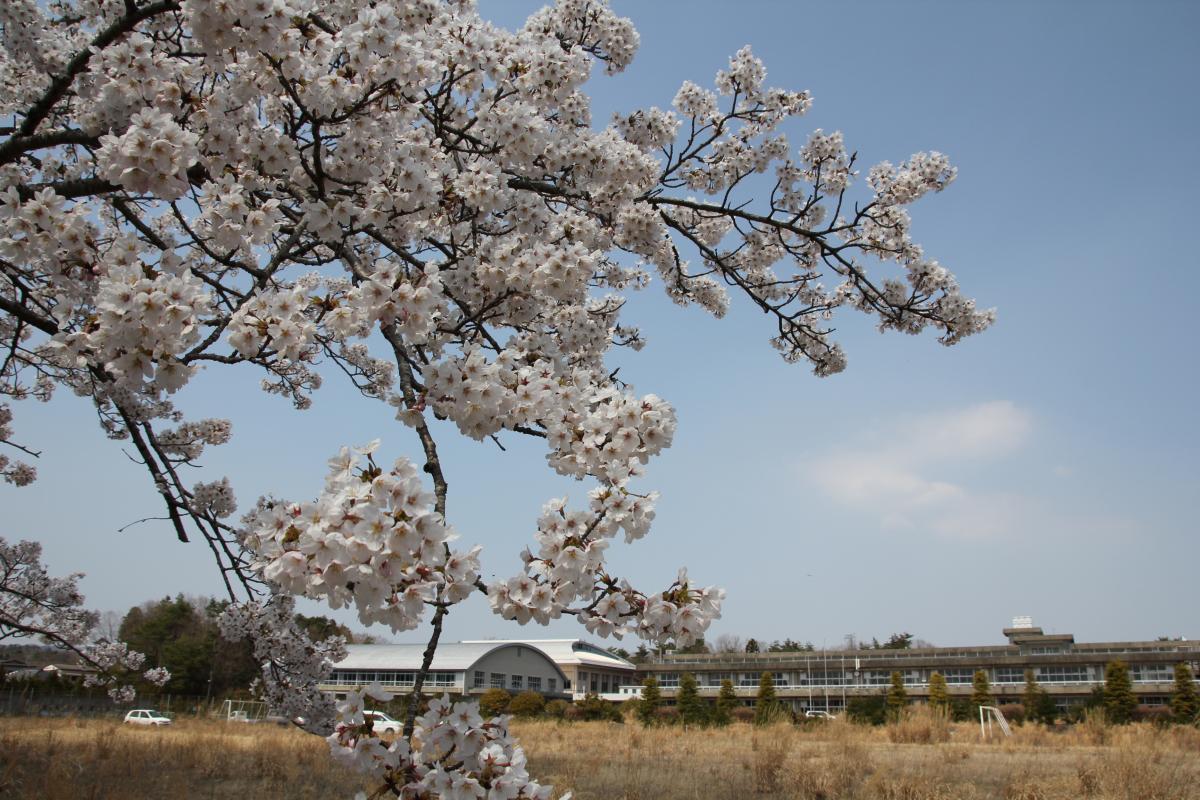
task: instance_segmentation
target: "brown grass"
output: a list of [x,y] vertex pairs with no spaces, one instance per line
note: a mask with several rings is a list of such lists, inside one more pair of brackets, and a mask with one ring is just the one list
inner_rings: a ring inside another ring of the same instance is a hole
[[1103,729],[1103,744],[1096,725],[1057,730],[1031,725],[1014,728],[1013,738],[983,742],[977,725],[957,724],[917,713],[894,725],[869,729],[840,721],[804,728],[782,725],[761,729],[739,724],[726,729],[681,731],[674,728],[645,729],[635,724],[594,723],[561,725],[550,722],[524,722],[513,726],[530,756],[531,772],[560,789],[573,788],[577,800],[690,800],[694,798],[775,798],[793,800],[1165,800],[1200,800],[1200,731],[1184,728],[1161,730],[1145,724]]
[[118,721],[25,718],[0,718],[0,798],[85,798],[89,800],[120,800],[140,798],[248,798],[302,800],[309,798],[350,797],[364,785],[357,777],[332,762],[325,742],[320,738],[270,724],[256,725],[184,719],[168,728],[141,728],[123,725]]
[[[978,726],[952,723],[915,714],[895,726],[864,728],[839,721],[803,728],[782,724],[760,729],[740,723],[725,729],[687,730],[601,723],[522,721],[512,726],[529,753],[531,773],[562,791],[573,789],[577,800],[670,800],[759,798],[806,800],[1200,800],[1200,730],[1183,728],[1158,729],[1146,724],[1103,728],[1097,723],[1060,731],[1032,725],[1015,728],[1013,738],[980,742]],[[107,800],[130,798],[254,798],[258,800],[351,797],[364,783],[330,761],[324,741],[288,728],[183,719],[169,729],[134,729],[113,721],[0,718],[0,797]]]

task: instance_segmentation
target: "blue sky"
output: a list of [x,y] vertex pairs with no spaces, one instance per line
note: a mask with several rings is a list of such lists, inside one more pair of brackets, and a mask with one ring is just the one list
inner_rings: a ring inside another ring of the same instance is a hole
[[[625,75],[593,80],[597,121],[617,110],[668,104],[684,78],[704,84],[747,42],[766,63],[770,84],[812,91],[814,110],[787,130],[796,147],[813,128],[840,129],[864,166],[930,149],[947,153],[960,171],[955,185],[913,207],[915,238],[1000,319],[991,331],[948,349],[927,336],[879,335],[865,318],[837,321],[850,368],[827,380],[785,363],[769,348],[767,321],[744,307],[720,321],[666,303],[656,284],[630,303],[628,319],[642,325],[651,343],[641,354],[620,356],[623,378],[674,403],[681,423],[672,449],[652,463],[642,486],[662,491],[657,521],[647,540],[610,550],[613,567],[647,590],[665,585],[683,563],[698,581],[727,588],[726,614],[712,632],[837,644],[848,632],[869,638],[903,630],[939,644],[991,643],[1014,614],[1029,614],[1045,628],[1092,641],[1200,634],[1189,597],[1200,555],[1196,524],[1200,476],[1193,298],[1200,289],[1197,251],[1190,244],[1200,166],[1196,78],[1200,8],[1193,3],[947,2],[914,3],[616,2],[641,31],[641,52]],[[48,406],[16,405],[17,439],[44,451],[38,484],[22,490],[0,485],[5,537],[41,539],[53,572],[82,571],[90,606],[116,610],[169,593],[217,593],[220,584],[203,544],[180,545],[161,522],[115,529],[159,512],[149,483],[116,444],[104,440],[86,403],[64,393]],[[364,407],[332,380],[302,415],[259,391],[250,370],[203,377],[181,399],[189,413],[234,418],[234,443],[211,451],[200,479],[230,474],[244,509],[261,492],[300,500],[317,494],[327,457],[341,445],[382,438],[381,456],[417,455],[416,440],[382,408]],[[451,487],[450,517],[465,542],[484,544],[487,575],[512,575],[544,500],[565,494],[583,500],[587,487],[549,474],[536,443],[513,440],[507,453],[444,432],[442,438]],[[479,597],[448,617],[447,638],[573,635],[582,629],[570,623],[520,629],[491,616]],[[538,3],[487,0],[482,11],[503,24],[516,24]]]

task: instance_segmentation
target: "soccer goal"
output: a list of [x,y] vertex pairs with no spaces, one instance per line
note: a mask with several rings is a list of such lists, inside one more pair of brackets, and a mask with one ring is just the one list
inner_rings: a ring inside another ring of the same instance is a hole
[[1006,737],[1012,735],[1011,729],[1006,719],[998,707],[991,706],[979,706],[980,718],[981,738],[986,739],[992,735],[993,731],[993,721],[996,723]]
[[266,714],[267,705],[264,701],[242,700],[226,700],[222,707],[221,715],[228,722],[260,722]]

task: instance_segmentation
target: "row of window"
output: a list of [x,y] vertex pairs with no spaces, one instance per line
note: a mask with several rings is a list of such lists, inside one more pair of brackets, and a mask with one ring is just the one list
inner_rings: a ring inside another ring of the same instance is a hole
[[581,670],[578,674],[578,685],[586,691],[599,694],[616,693],[623,681],[633,679],[629,676],[611,675],[607,673],[586,672]]
[[[502,673],[487,673],[481,670],[474,671],[472,684],[473,688],[481,688],[485,687],[506,689],[518,692],[526,690],[538,692],[543,692],[543,681],[541,676],[524,676],[516,674],[509,675]],[[550,693],[558,693],[558,681],[556,677],[546,678],[546,691]]]
[[[865,670],[860,673],[849,671],[811,671],[806,672],[772,672],[775,687],[890,686],[892,672],[887,670]],[[1039,683],[1092,683],[1104,680],[1104,666],[1067,665],[1063,666],[1042,666],[1033,668],[1034,676]],[[762,672],[694,672],[699,688],[718,688],[724,680],[728,680],[736,687],[758,687]],[[1130,669],[1131,680],[1135,682],[1169,682],[1173,680],[1173,666],[1168,664],[1133,665]],[[1006,666],[984,670],[991,685],[1025,684],[1026,667]],[[977,670],[973,668],[948,668],[938,670],[949,686],[972,685]],[[900,670],[904,684],[908,686],[926,686],[934,670]],[[681,673],[675,672],[654,673],[661,687],[678,688]]]
[[[410,671],[383,671],[335,670],[330,680],[331,684],[341,686],[361,686],[377,683],[386,688],[412,688],[415,683],[416,672]],[[457,687],[461,673],[451,672],[429,672],[423,684],[427,687]]]

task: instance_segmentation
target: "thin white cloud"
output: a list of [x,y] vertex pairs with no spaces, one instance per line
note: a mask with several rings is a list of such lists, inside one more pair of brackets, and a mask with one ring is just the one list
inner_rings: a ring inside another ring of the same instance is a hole
[[1008,401],[994,401],[965,408],[899,419],[862,441],[829,452],[806,467],[804,476],[834,501],[877,517],[883,527],[923,529],[945,536],[988,537],[1003,535],[1019,528],[1030,505],[1025,498],[992,490],[973,489],[954,476],[968,466],[992,462],[1019,452],[1027,442],[1033,426],[1029,414]]

